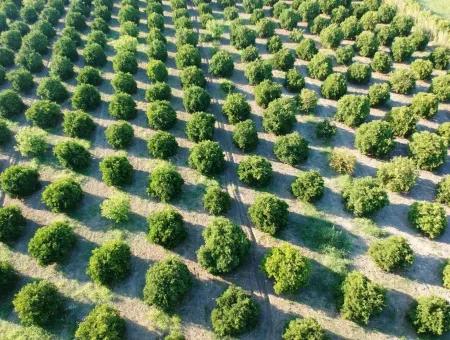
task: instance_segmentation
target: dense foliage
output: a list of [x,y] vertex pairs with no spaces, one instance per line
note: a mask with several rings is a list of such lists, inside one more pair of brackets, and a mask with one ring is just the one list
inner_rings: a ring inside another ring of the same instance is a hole
[[203,232],[204,243],[199,249],[197,253],[198,260],[201,266],[209,272],[213,274],[223,274],[228,273],[237,267],[243,260],[247,254],[250,246],[250,242],[241,228],[226,218],[218,217],[211,221]]
[[234,336],[239,335],[254,328],[256,326],[260,312],[257,304],[250,295],[241,289],[235,286],[229,286],[216,300],[216,305],[211,314],[211,320],[214,332],[220,336]]
[[297,249],[287,244],[271,249],[266,255],[262,263],[262,268],[267,276],[275,281],[273,289],[278,294],[287,293],[295,293],[303,286],[307,283],[310,273],[310,264],[307,258],[302,255]]
[[162,246],[169,249],[173,248],[182,242],[185,238],[187,234],[181,214],[172,207],[168,206],[162,209],[152,212],[148,217],[148,238],[151,242]]
[[389,272],[395,271],[411,265],[414,260],[414,253],[406,239],[400,236],[391,236],[385,239],[376,241],[371,244],[368,251],[370,256],[375,263],[382,269]]
[[143,292],[145,303],[162,309],[166,311],[173,310],[180,302],[190,289],[192,285],[192,275],[189,271],[188,267],[179,259],[174,257],[170,257],[151,266],[146,275],[146,283]]
[[286,202],[271,194],[265,193],[257,195],[253,203],[248,210],[248,213],[253,224],[259,229],[272,235],[274,235],[281,229],[287,225],[288,217],[288,205]]

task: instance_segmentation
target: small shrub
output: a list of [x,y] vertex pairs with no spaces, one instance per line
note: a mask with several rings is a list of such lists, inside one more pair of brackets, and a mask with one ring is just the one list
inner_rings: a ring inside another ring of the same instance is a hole
[[225,165],[223,152],[220,146],[217,142],[209,141],[203,141],[198,144],[194,146],[191,150],[188,161],[190,166],[198,171],[202,174],[207,176],[216,174],[222,171]]
[[37,52],[33,50],[28,47],[24,46],[24,47],[20,49],[15,58],[16,64],[21,66],[25,68],[31,72],[34,73],[40,72],[44,68],[43,59],[41,55]]
[[26,118],[32,122],[34,126],[35,125],[44,129],[55,127],[59,119],[62,115],[59,105],[48,100],[41,100],[34,103],[26,110],[25,114]]
[[388,112],[386,116],[387,121],[390,123],[395,135],[398,136],[405,137],[410,135],[414,132],[416,128],[416,124],[418,120],[418,116],[413,114],[411,107],[402,106],[404,107],[397,107]]
[[351,63],[353,58],[355,54],[354,49],[352,45],[348,45],[341,47],[336,50],[336,60],[338,64],[340,64],[347,65]]
[[275,33],[276,24],[270,19],[268,18],[261,18],[256,24],[256,30],[258,37],[263,38],[268,38],[272,37]]
[[326,338],[325,332],[318,322],[312,318],[307,318],[301,319],[297,318],[290,321],[287,325],[283,333],[282,339],[285,340],[309,339],[320,340],[325,340]]
[[342,301],[340,311],[344,319],[348,319],[364,325],[368,324],[369,320],[372,316],[380,313],[383,309],[385,305],[385,289],[377,284],[373,283],[369,279],[359,272],[354,271],[347,274],[347,275],[341,286]]
[[277,138],[273,150],[275,155],[281,162],[289,164],[294,166],[295,165],[306,160],[308,156],[309,151],[308,146],[308,142],[301,136],[296,132]]
[[181,84],[183,88],[187,88],[194,85],[197,86],[204,88],[206,85],[206,80],[201,69],[199,67],[195,66],[188,66],[182,70],[180,74],[180,78]]
[[258,49],[254,46],[252,45],[247,47],[241,51],[241,61],[247,63],[254,61],[258,59],[259,59],[259,53]]
[[73,210],[78,207],[83,197],[83,192],[81,187],[79,183],[73,179],[69,178],[63,178],[53,182],[46,187],[42,194],[42,202],[53,212],[68,212]]
[[393,57],[394,61],[399,62],[403,62],[409,59],[414,51],[414,48],[411,43],[410,38],[406,37],[396,37],[393,42],[391,46],[391,50]]
[[278,231],[286,226],[288,221],[288,205],[286,202],[271,194],[265,193],[257,195],[253,203],[248,210],[248,213],[252,222],[258,229],[271,235],[275,235]]
[[369,102],[371,107],[374,107],[379,106],[387,102],[390,98],[390,87],[388,83],[380,83],[378,84],[374,84],[370,86],[368,92],[368,96]]
[[414,23],[413,17],[404,15],[397,14],[393,19],[392,21],[392,25],[396,32],[398,36],[406,36],[410,33]]
[[47,138],[48,134],[40,128],[32,127],[23,127],[18,130],[15,136],[16,142],[16,148],[22,156],[27,156],[38,157],[44,154],[48,147]]
[[420,201],[418,202],[414,202],[411,206],[408,214],[408,218],[412,226],[420,232],[429,238],[432,239],[436,238],[442,234],[445,230],[447,226],[446,220],[446,216],[445,211],[443,207],[437,203],[433,203],[424,201]]
[[377,172],[377,177],[384,186],[389,190],[396,192],[407,192],[411,190],[415,183],[418,176],[418,172],[415,165],[413,160],[405,157],[394,157],[391,161],[380,166]]
[[105,136],[108,143],[110,145],[115,149],[126,149],[130,145],[132,141],[134,136],[134,132],[132,126],[128,123],[124,121],[119,121],[109,125],[105,131]]
[[130,271],[131,254],[130,247],[123,241],[117,240],[115,241],[108,241],[99,247],[94,249],[90,258],[89,261],[86,273],[95,283],[109,286],[123,280],[128,276]]
[[392,65],[392,61],[391,57],[385,52],[379,51],[374,54],[374,56],[371,65],[372,69],[378,72],[384,73],[388,73],[391,69]]
[[276,294],[289,293],[295,293],[303,286],[307,283],[310,275],[310,264],[307,258],[302,255],[297,249],[287,244],[270,249],[264,258],[262,264],[262,268],[267,276],[275,281],[273,288]]
[[397,8],[395,5],[385,4],[384,3],[379,6],[377,11],[380,22],[387,24],[391,22],[395,16],[397,12]]
[[232,93],[234,94],[229,94],[226,98],[222,108],[223,113],[226,115],[230,123],[234,124],[244,120],[248,118],[251,109],[244,95],[236,93]]
[[274,133],[276,135],[283,135],[291,131],[295,122],[296,122],[295,115],[298,109],[294,99],[287,97],[276,99],[270,103],[268,107],[263,113],[263,126],[266,131]]
[[436,134],[425,131],[418,133],[414,133],[409,144],[409,153],[412,158],[420,169],[432,171],[442,165],[445,161],[447,149],[446,143],[444,139]]
[[[212,311],[211,316],[211,320],[214,332],[219,336],[234,336],[239,335],[254,328],[256,326],[260,312],[259,307],[252,297],[241,289],[235,286],[229,286],[216,300],[216,306]],[[235,317],[239,314],[239,318]]]
[[183,104],[187,112],[191,113],[193,112],[206,111],[210,104],[211,100],[210,96],[206,90],[198,86],[193,85],[185,89],[183,95]]
[[111,99],[108,109],[109,114],[113,117],[117,119],[121,119],[126,120],[134,119],[137,115],[137,111],[136,104],[134,100],[130,94],[124,93],[116,93]]
[[[73,62],[77,60],[79,56],[78,55],[76,42],[74,42],[71,38],[66,36],[62,36],[59,40],[56,41],[54,45],[53,50],[56,55],[59,55],[64,56],[68,58]],[[38,52],[40,51],[38,50],[34,49]]]
[[340,98],[337,104],[337,110],[335,115],[335,119],[340,122],[342,122],[349,126],[354,127],[358,126],[363,123],[368,116],[370,111],[370,105],[369,100],[366,96],[358,95],[345,95],[341,98]]
[[416,302],[415,302],[409,315],[413,326],[418,334],[440,336],[446,333],[450,330],[450,303],[446,300],[440,297],[434,296],[427,297],[419,297]]
[[310,61],[318,52],[318,50],[313,40],[308,38],[304,38],[298,45],[296,49],[296,53],[299,58],[303,60]]
[[113,70],[116,72],[122,72],[127,73],[134,74],[138,71],[138,66],[136,56],[134,52],[126,51],[119,51],[115,56],[113,59]]
[[201,61],[201,57],[199,52],[197,48],[191,45],[187,44],[178,48],[175,59],[176,61],[176,65],[178,69],[182,69],[189,66],[195,66],[200,67]]
[[153,40],[148,44],[147,53],[148,57],[151,59],[159,60],[165,62],[167,58],[168,55],[166,46],[165,42],[164,42],[160,40]]
[[75,141],[67,140],[69,141],[62,141],[55,145],[54,150],[54,154],[58,161],[63,167],[71,169],[75,171],[80,171],[86,169],[89,165],[91,160],[91,156],[88,150],[81,144]]
[[306,114],[313,114],[317,106],[318,100],[318,98],[316,92],[312,90],[304,88],[305,89],[302,89],[297,99],[299,107],[298,107],[301,113]]
[[132,95],[136,93],[137,91],[137,84],[132,75],[128,73],[121,72],[117,72],[111,82],[112,87],[114,88],[115,92],[120,93],[120,92]]
[[436,186],[436,201],[443,204],[450,205],[450,176],[447,175],[440,180]]
[[168,249],[174,248],[184,240],[187,234],[181,214],[171,207],[168,206],[162,209],[151,213],[148,218],[148,238],[152,243],[160,245]]
[[229,52],[222,50],[214,54],[210,61],[209,66],[209,73],[215,76],[222,77],[229,77],[233,74],[234,68],[234,63],[232,58]]
[[147,190],[150,195],[157,198],[163,202],[167,202],[173,199],[181,193],[182,188],[184,181],[180,174],[177,172],[176,167],[171,164],[166,162],[162,162],[155,167],[150,175]]
[[407,69],[400,69],[391,73],[390,77],[389,82],[391,86],[391,90],[396,93],[403,94],[407,94],[411,93],[414,89],[416,85],[415,78],[413,72]]
[[368,252],[373,261],[382,269],[388,272],[392,272],[411,265],[414,260],[414,253],[406,239],[399,236],[391,236],[385,239],[373,242],[370,246]]
[[356,157],[347,151],[340,149],[333,149],[330,155],[329,160],[329,164],[332,169],[341,174],[346,174],[351,175],[354,171],[356,163]]
[[443,277],[443,286],[448,289],[450,289],[450,262],[448,261],[447,261],[443,269],[442,275]]
[[247,64],[245,71],[245,76],[249,82],[250,85],[257,85],[263,81],[272,79],[272,68],[271,64],[266,61],[259,59],[254,61]]
[[436,133],[440,136],[450,145],[450,122],[445,122],[439,125],[437,130]]
[[168,72],[166,67],[164,63],[160,60],[157,60],[153,59],[148,61],[147,68],[147,74],[148,78],[152,81],[158,81],[162,82],[166,80],[168,76]]
[[116,340],[124,338],[126,325],[124,320],[116,309],[104,304],[95,306],[83,320],[79,324],[75,334],[75,339],[107,339]]
[[258,156],[248,156],[241,161],[238,166],[237,173],[240,180],[244,183],[250,186],[261,187],[266,186],[270,181],[272,177],[272,167],[270,162],[266,159],[262,157]]
[[352,180],[343,188],[342,195],[346,209],[352,212],[355,216],[360,217],[373,215],[376,212],[389,204],[387,193],[384,190],[374,178],[368,177],[363,177]]
[[307,21],[308,23],[314,19],[320,12],[320,8],[318,2],[314,1],[307,1],[304,3],[300,4],[298,9],[303,21]]
[[37,326],[44,327],[49,325],[64,314],[65,308],[63,298],[54,285],[48,281],[42,280],[29,283],[22,287],[20,291],[15,296],[13,301],[14,309],[23,325],[28,326]]
[[414,32],[412,32],[408,38],[410,39],[410,42],[414,50],[416,50],[423,51],[426,47],[430,39],[430,35],[428,32],[418,28],[415,28]]
[[446,70],[448,67],[450,60],[449,54],[449,50],[445,47],[436,47],[430,55],[430,60],[433,64],[434,68],[440,70]]
[[101,212],[101,216],[116,223],[120,223],[127,222],[129,218],[130,208],[130,199],[128,195],[123,193],[117,192],[110,196],[101,203],[100,208]]
[[167,83],[161,82],[156,82],[154,83],[149,85],[149,86],[146,91],[145,97],[148,102],[159,101],[163,100],[166,101],[170,101],[170,100],[172,96],[171,92],[171,88]]
[[279,18],[280,27],[284,29],[291,30],[292,30],[297,26],[300,19],[300,16],[298,12],[292,9],[288,8],[288,9],[283,10],[279,16],[278,20]]
[[377,37],[373,32],[368,31],[364,31],[358,35],[356,39],[356,46],[358,50],[360,55],[366,57],[372,57],[378,49],[379,45],[379,41]]
[[226,218],[220,217],[216,217],[209,223],[203,233],[204,243],[197,252],[197,257],[201,266],[214,275],[228,273],[235,269],[244,259],[247,254],[250,247],[250,242],[241,228]]
[[278,70],[286,71],[290,69],[294,66],[295,61],[295,57],[294,53],[290,50],[286,48],[283,48],[279,50],[273,55],[272,63],[275,69],[280,69]]
[[392,151],[395,146],[394,137],[394,132],[389,123],[380,120],[376,120],[371,122],[362,124],[356,131],[355,142],[356,148],[363,154],[380,158],[387,156]]
[[77,83],[82,84],[89,84],[95,86],[97,86],[101,84],[103,79],[102,79],[100,71],[96,68],[91,66],[86,66],[81,69],[80,70],[77,77]]
[[87,45],[92,44],[94,43],[99,45],[103,48],[105,48],[107,44],[107,39],[106,34],[101,31],[97,30],[92,30],[88,35],[86,39],[86,43]]
[[320,40],[324,47],[329,48],[333,48],[333,49],[338,47],[343,38],[343,33],[339,25],[337,24],[332,24],[320,31]]
[[255,100],[258,105],[264,108],[268,107],[270,103],[276,99],[281,97],[282,87],[277,83],[270,80],[265,80],[255,86],[254,90]]
[[174,257],[170,257],[157,263],[150,267],[146,275],[146,283],[143,291],[144,301],[146,304],[155,306],[165,311],[173,310],[181,301],[191,288],[193,279],[188,267],[180,260]]
[[241,50],[246,48],[247,47],[255,44],[256,36],[256,32],[246,26],[240,24],[236,24],[231,26],[231,43],[236,49]]
[[11,71],[6,74],[6,78],[11,84],[11,88],[16,91],[19,92],[26,93],[30,91],[35,85],[32,74],[27,70],[23,68],[21,68]]
[[321,53],[317,53],[311,60],[307,65],[308,71],[309,76],[315,79],[324,80],[328,75],[332,73],[332,61],[330,57],[325,55]]
[[337,100],[347,93],[347,82],[344,76],[340,73],[332,73],[324,81],[321,86],[321,93],[324,98]]
[[211,214],[216,216],[224,214],[229,210],[231,203],[231,198],[229,194],[225,191],[221,189],[218,185],[212,185],[208,186],[203,197],[203,205],[205,209]]
[[45,266],[54,263],[61,263],[70,253],[76,242],[76,237],[71,226],[66,222],[55,222],[49,225],[39,228],[34,235],[28,244],[28,251],[32,257],[36,259],[39,264]]
[[2,145],[8,142],[10,139],[12,135],[12,133],[9,128],[8,125],[4,119],[0,118],[0,145]]
[[292,183],[291,186],[291,191],[294,196],[298,199],[303,201],[310,202],[317,200],[323,196],[324,190],[324,181],[322,177],[319,172],[315,170],[309,171],[302,171]]
[[416,79],[421,80],[425,80],[430,78],[432,74],[433,68],[431,61],[422,59],[415,59],[411,64],[411,69]]
[[52,101],[58,103],[62,103],[68,98],[69,94],[66,88],[59,79],[50,77],[42,79],[37,89],[37,95],[42,99]]
[[326,118],[325,120],[321,121],[317,123],[315,131],[316,133],[316,137],[324,139],[329,139],[335,135],[337,130],[336,125]]
[[305,85],[305,80],[302,74],[294,68],[292,68],[285,72],[284,86],[291,92],[298,92],[302,90]]
[[4,170],[0,175],[0,186],[3,191],[13,197],[23,198],[32,194],[39,189],[40,185],[38,180],[39,174],[37,170],[28,166],[22,165],[11,165]]
[[86,65],[96,67],[103,67],[106,63],[107,61],[105,53],[103,50],[102,46],[96,43],[91,43],[87,45],[86,46],[83,51],[83,57]]
[[344,20],[341,24],[341,28],[343,33],[344,39],[353,40],[361,33],[362,29],[361,25],[357,17],[355,16],[350,16]]
[[[446,75],[441,75],[433,78],[432,83],[430,89],[431,92],[436,95],[438,99],[442,102],[446,101],[450,101],[450,75],[448,74],[444,74]],[[0,114],[1,112],[1,97],[0,99]]]
[[167,130],[174,126],[177,119],[176,115],[176,111],[172,107],[168,101],[156,101],[150,103],[147,107],[147,116],[149,125],[152,129],[161,130]]
[[437,114],[438,110],[438,105],[439,103],[437,98],[433,93],[428,93],[420,92],[415,95],[412,100],[411,105],[411,110],[414,115],[423,118],[427,119],[431,118]]
[[162,131],[158,131],[148,140],[148,149],[151,156],[155,158],[166,159],[175,155],[178,149],[178,144],[174,136],[168,132]]
[[323,15],[317,15],[312,22],[308,22],[308,27],[311,33],[319,35],[324,29],[330,25],[331,25],[331,20],[327,17]]
[[49,67],[49,75],[58,78],[63,81],[69,80],[69,79],[73,78],[74,74],[75,74],[74,69],[74,65],[72,61],[71,62],[69,58],[59,55],[54,55],[52,59],[51,60]]
[[99,91],[92,85],[88,84],[81,84],[76,86],[72,96],[72,105],[74,109],[79,109],[84,111],[95,110],[101,103],[101,99]]
[[[21,209],[17,206],[8,205],[0,207],[0,241],[10,245],[14,241],[15,241],[21,236],[23,231],[26,224],[26,221],[22,214]],[[0,288],[2,285],[2,281],[0,278]]]
[[366,84],[370,81],[371,77],[371,70],[372,72],[370,65],[365,64],[357,62],[356,62],[352,64],[347,68],[347,77],[350,82],[360,84]]
[[241,122],[237,123],[233,132],[233,141],[236,146],[240,149],[245,152],[254,150],[256,148],[258,141],[258,137],[255,123],[252,120],[248,119]]
[[120,186],[132,183],[133,171],[133,167],[125,156],[108,156],[103,159],[100,163],[100,170],[102,173],[102,180],[109,186]]
[[215,119],[213,115],[203,112],[195,112],[191,117],[186,126],[186,133],[189,139],[189,140],[193,141],[197,143],[206,140],[213,140]]

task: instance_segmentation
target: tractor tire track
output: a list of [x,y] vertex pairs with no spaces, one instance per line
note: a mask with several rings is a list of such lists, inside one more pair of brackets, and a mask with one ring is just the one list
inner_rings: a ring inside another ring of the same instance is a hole
[[[217,140],[225,147],[225,159],[230,166],[225,172],[225,177],[227,190],[236,203],[236,211],[231,213],[234,217],[244,229],[251,241],[252,245],[249,256],[249,259],[252,272],[250,276],[255,280],[257,292],[263,302],[262,315],[259,322],[262,327],[262,333],[266,339],[273,339],[273,326],[272,313],[267,281],[259,269],[259,264],[257,259],[256,250],[257,242],[252,225],[248,217],[239,187],[239,181],[236,175],[237,171],[236,162],[232,152],[233,146],[230,136],[224,135],[225,125],[220,110],[220,104],[217,98],[217,92],[214,88],[212,92],[214,94],[211,99],[212,105],[212,110],[215,115],[219,132]],[[202,59],[202,66],[207,82],[207,87],[211,89],[210,84],[213,84],[213,77],[208,73],[209,63],[209,57],[202,42],[199,42],[199,49]],[[188,7],[191,11],[196,31],[200,38],[200,31],[198,13],[191,0],[188,0]]]

